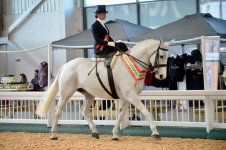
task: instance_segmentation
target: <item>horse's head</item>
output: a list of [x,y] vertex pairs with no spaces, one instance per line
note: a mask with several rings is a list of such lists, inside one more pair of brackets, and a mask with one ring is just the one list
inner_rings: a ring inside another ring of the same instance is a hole
[[167,74],[166,75],[167,70],[167,66],[168,50],[169,44],[167,43],[163,43],[162,41],[158,41],[160,42],[157,42],[157,47],[155,51],[153,53],[153,50],[150,58],[150,63],[151,63],[153,68],[153,72],[155,72],[155,77],[160,80],[162,80],[166,78]]
[[162,80],[166,78],[167,63],[168,53],[168,48],[171,43],[171,42],[164,43],[158,40],[150,39],[146,40],[145,40],[139,43],[131,49],[131,55],[136,57],[135,61],[139,64],[144,68],[148,69],[147,66],[148,66],[153,69],[150,71],[155,72],[156,76],[157,79]]

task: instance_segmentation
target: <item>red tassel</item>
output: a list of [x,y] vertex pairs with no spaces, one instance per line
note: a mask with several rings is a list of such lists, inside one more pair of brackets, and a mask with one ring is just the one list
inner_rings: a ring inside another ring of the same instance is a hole
[[152,84],[152,67],[150,67],[150,68],[146,73],[144,81],[144,85],[147,86],[151,86]]

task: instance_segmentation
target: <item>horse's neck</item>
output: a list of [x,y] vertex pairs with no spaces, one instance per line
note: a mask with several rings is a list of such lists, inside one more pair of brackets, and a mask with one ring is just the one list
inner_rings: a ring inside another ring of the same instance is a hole
[[145,57],[146,52],[142,50],[138,49],[134,49],[134,50],[130,52],[130,55],[140,60],[145,61],[144,59]]

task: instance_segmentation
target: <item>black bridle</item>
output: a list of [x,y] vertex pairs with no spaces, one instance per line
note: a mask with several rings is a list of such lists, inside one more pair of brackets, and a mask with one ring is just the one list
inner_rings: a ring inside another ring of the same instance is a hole
[[151,62],[149,66],[147,63],[146,63],[127,53],[126,53],[118,48],[117,46],[116,49],[125,54],[128,56],[132,57],[134,60],[136,62],[141,66],[147,70],[148,70],[152,69],[153,71],[151,72],[157,72],[155,71],[159,70],[160,67],[167,67],[167,64],[159,64],[159,56],[160,58],[159,53],[160,50],[167,51],[168,51],[168,49],[162,48],[160,47],[161,43],[161,40],[160,43],[158,47],[151,55],[149,59],[156,53],[155,58],[154,65],[151,64]]
[[[160,67],[167,67],[167,64],[159,64],[159,60],[160,56],[159,54],[159,50],[168,51],[168,49],[162,48],[160,47],[161,43],[161,41],[159,45],[159,46],[155,52],[154,53],[156,52],[155,61],[154,62],[153,71],[157,71]],[[153,55],[152,53],[151,57]]]

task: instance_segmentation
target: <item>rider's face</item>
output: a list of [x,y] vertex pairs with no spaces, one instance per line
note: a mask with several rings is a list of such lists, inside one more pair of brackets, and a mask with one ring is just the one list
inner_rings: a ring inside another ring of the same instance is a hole
[[100,13],[96,15],[98,16],[98,18],[102,20],[105,20],[106,18],[106,13]]

